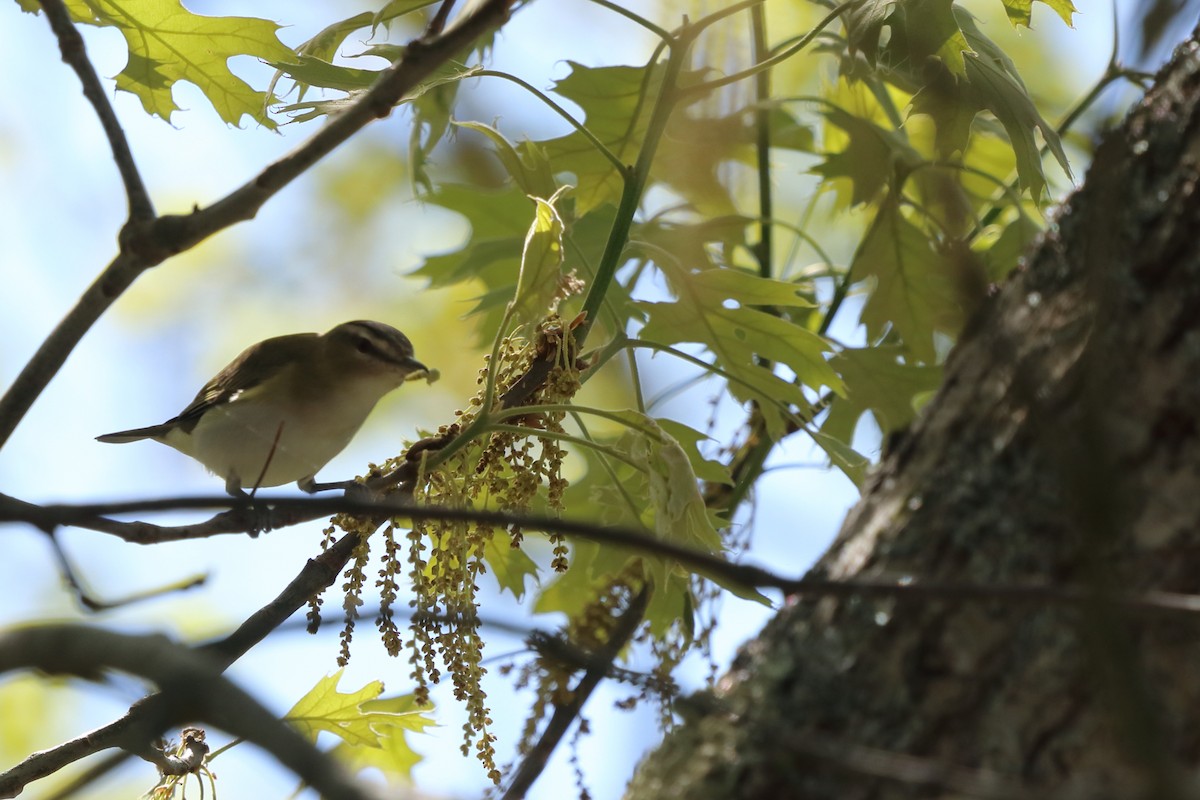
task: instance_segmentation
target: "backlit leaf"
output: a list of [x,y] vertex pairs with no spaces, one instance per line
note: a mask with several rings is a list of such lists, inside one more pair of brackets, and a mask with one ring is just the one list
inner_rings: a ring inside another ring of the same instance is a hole
[[874,276],[876,283],[862,311],[862,319],[872,340],[879,338],[890,324],[899,335],[911,354],[921,361],[932,364],[936,359],[933,338],[935,330],[953,335],[961,328],[963,313],[958,282],[952,272],[956,264],[936,248],[930,237],[905,218],[895,202],[887,202],[880,209],[854,258],[851,268],[855,281]]
[[494,127],[483,123],[468,121],[464,122],[454,121],[455,126],[481,134],[491,142],[497,157],[510,177],[524,193],[532,197],[549,197],[557,191],[558,187],[555,182],[551,166],[542,149],[537,145],[527,140],[515,145]]
[[852,184],[852,204],[856,205],[874,200],[884,187],[899,180],[924,160],[904,139],[901,134],[883,128],[863,118],[854,116],[839,108],[831,108],[824,112],[829,122],[844,130],[849,138],[849,143],[843,151],[827,155],[824,162],[813,167],[813,171],[828,178],[848,178]]
[[942,371],[941,366],[901,362],[902,352],[898,347],[881,346],[861,349],[848,348],[840,352],[831,360],[831,364],[840,374],[846,387],[845,396],[834,401],[830,417],[822,427],[821,431],[845,442],[851,441],[854,426],[862,412],[871,411],[884,434],[906,427],[915,418],[917,399],[938,387],[941,383]]
[[338,691],[337,685],[342,674],[341,669],[332,675],[322,678],[284,717],[310,739],[315,740],[318,733],[323,731],[333,733],[348,744],[356,746],[378,747],[385,728],[396,727],[408,730],[421,730],[433,722],[424,713],[430,709],[418,709],[410,697],[381,698],[383,683],[374,680],[355,692]]
[[547,200],[536,197],[530,198],[535,206],[534,220],[529,228],[525,239],[517,285],[511,308],[519,322],[532,325],[556,310],[563,276],[561,268],[564,260],[563,245],[564,225],[554,205],[568,187],[563,187]]
[[[632,162],[645,129],[651,103],[642,100],[661,83],[660,70],[648,72],[645,68],[625,66],[593,68],[569,61],[570,74],[555,83],[555,92],[579,105],[585,112],[584,125],[616,156],[626,162]],[[577,131],[541,143],[557,171],[573,173],[580,215],[603,203],[615,203],[621,194],[622,180],[614,165],[585,137]]]
[[758,358],[788,366],[800,383],[815,390],[823,386],[840,391],[841,383],[823,355],[832,349],[824,339],[798,324],[753,306],[804,307],[811,305],[796,284],[762,278],[740,270],[721,268],[693,272],[676,267],[665,271],[679,301],[672,303],[638,302],[638,307],[647,313],[647,322],[641,333],[642,338],[668,345],[687,342],[702,344],[716,355],[716,366],[730,376],[729,391],[739,400],[758,400],[773,435],[783,435],[785,418],[778,408],[779,401],[806,409],[809,402],[799,386],[758,363]]
[[128,62],[116,78],[117,88],[137,95],[147,113],[169,120],[177,108],[171,90],[177,81],[186,81],[198,86],[224,121],[237,126],[245,114],[268,128],[275,127],[265,110],[273,99],[268,93],[257,91],[231,72],[227,63],[233,56],[246,55],[270,62],[292,62],[297,56],[275,35],[280,26],[271,21],[249,17],[211,17],[192,14],[177,0],[67,0],[66,5],[76,22],[119,30],[128,46]]
[[[1023,25],[1029,28],[1031,19],[1033,0],[1002,0],[1007,15],[1011,23],[1015,25]],[[1077,11],[1070,0],[1038,0],[1049,7],[1069,26],[1073,26],[1072,14]]]

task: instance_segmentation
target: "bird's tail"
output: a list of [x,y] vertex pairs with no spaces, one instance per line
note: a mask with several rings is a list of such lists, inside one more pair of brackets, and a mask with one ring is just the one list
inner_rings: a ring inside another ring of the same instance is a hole
[[152,426],[122,431],[97,436],[95,440],[106,443],[125,443],[149,439],[156,439],[165,435],[173,426],[166,424]]

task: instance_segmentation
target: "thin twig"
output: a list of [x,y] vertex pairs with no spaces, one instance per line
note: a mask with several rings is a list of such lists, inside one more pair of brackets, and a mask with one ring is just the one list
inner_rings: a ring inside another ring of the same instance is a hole
[[[161,711],[159,695],[151,695],[135,704],[123,716],[109,724],[52,748],[34,753],[18,764],[0,774],[0,797],[16,797],[29,783],[55,773],[70,764],[103,750],[119,747],[146,758],[145,744],[166,729],[165,723],[154,727],[151,723]],[[334,583],[357,546],[359,536],[349,533],[318,557],[310,560],[291,583],[272,601],[246,619],[238,629],[223,639],[197,648],[216,669],[225,669],[262,640],[301,608],[311,597]]]
[[621,651],[628,643],[643,620],[650,596],[651,588],[646,585],[634,596],[614,627],[610,640],[595,653],[595,663],[589,666],[572,691],[568,701],[558,704],[538,741],[522,760],[502,800],[519,800],[523,798],[544,769],[551,755],[595,689],[606,676]]
[[[274,512],[309,515],[313,518],[342,513],[378,518],[397,517],[476,522],[498,526],[516,525],[528,531],[540,530],[605,545],[624,547],[648,555],[674,559],[700,575],[717,581],[727,588],[772,588],[794,597],[845,597],[890,598],[911,602],[953,601],[970,602],[1007,602],[1034,605],[1077,606],[1091,601],[1091,588],[1076,585],[923,583],[918,575],[884,576],[834,580],[811,576],[796,578],[780,575],[754,565],[729,562],[719,554],[697,550],[657,537],[651,531],[618,526],[606,527],[580,521],[479,509],[417,506],[408,501],[297,497],[258,500]],[[101,514],[234,507],[240,510],[252,508],[246,500],[227,496],[168,498],[117,503],[37,506],[0,495],[0,523],[24,521],[45,529],[60,525],[88,526]],[[1191,616],[1200,613],[1200,595],[1164,592],[1153,592],[1137,595],[1122,594],[1111,597],[1113,604],[1138,613]],[[159,538],[122,537],[131,542],[143,544],[192,538],[176,534],[177,529],[161,528]],[[139,522],[145,528],[156,528]]]
[[108,611],[172,593],[185,591],[203,585],[207,580],[207,574],[194,575],[167,585],[132,593],[113,599],[100,599],[86,586],[54,532],[47,534],[64,581],[75,596],[79,605],[91,612]]
[[83,93],[95,110],[111,148],[116,165],[124,185],[128,204],[129,220],[148,221],[155,217],[154,208],[136,165],[127,139],[95,69],[87,55],[83,39],[74,25],[63,0],[39,0],[52,30],[58,40],[63,60],[76,72],[83,86]]
[[436,35],[442,32],[449,17],[451,11],[455,4],[455,0],[444,0],[429,24],[427,31],[427,35]]
[[156,635],[129,635],[76,624],[55,624],[15,629],[0,635],[0,672],[29,668],[52,674],[68,674],[95,680],[109,668],[149,679],[161,688],[155,714],[140,727],[142,736],[155,728],[183,721],[200,720],[255,743],[275,756],[277,760],[325,797],[367,800],[368,796],[332,757],[323,752],[253,698],[221,675],[222,668],[188,648]]

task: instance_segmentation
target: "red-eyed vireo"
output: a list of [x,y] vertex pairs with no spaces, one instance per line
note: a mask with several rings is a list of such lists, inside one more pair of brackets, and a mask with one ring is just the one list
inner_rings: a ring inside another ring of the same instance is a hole
[[315,474],[347,445],[379,400],[413,374],[430,372],[414,356],[410,340],[397,329],[377,321],[344,322],[324,334],[306,333],[269,338],[246,349],[201,389],[192,402],[177,416],[161,424],[98,436],[98,442],[121,443],[153,438],[193,458],[224,479],[229,494],[243,494],[243,487],[276,486],[295,481],[306,492],[347,485],[315,483]]

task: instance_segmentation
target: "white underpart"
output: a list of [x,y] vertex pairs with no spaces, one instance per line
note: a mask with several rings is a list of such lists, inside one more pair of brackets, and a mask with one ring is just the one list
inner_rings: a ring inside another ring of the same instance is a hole
[[399,384],[395,375],[387,375],[357,380],[354,386],[342,385],[329,396],[309,399],[309,407],[296,403],[268,407],[238,395],[232,400],[205,412],[189,436],[173,430],[163,438],[165,443],[201,462],[212,472],[228,480],[232,478],[244,489],[276,486],[312,477],[327,463],[345,448],[381,397]]

